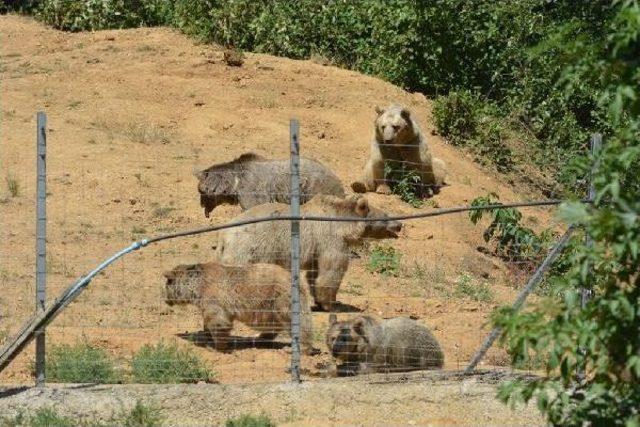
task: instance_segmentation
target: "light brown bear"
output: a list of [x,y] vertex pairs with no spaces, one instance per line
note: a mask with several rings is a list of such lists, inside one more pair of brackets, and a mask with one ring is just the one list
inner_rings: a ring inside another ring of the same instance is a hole
[[[351,245],[359,243],[365,238],[383,239],[396,237],[402,226],[398,221],[389,221],[384,212],[369,205],[367,199],[359,194],[343,198],[325,195],[317,195],[301,207],[301,215],[378,218],[378,221],[366,222],[300,221],[301,245],[300,266],[305,271],[311,294],[316,304],[322,309],[330,311],[349,263]],[[248,225],[219,232],[216,250],[219,261],[226,264],[271,263],[290,269],[291,257],[290,243],[291,235],[291,224],[287,221],[267,221]],[[290,205],[271,203],[251,208],[233,220],[238,221],[261,217],[290,215]]]
[[441,348],[437,340],[427,328],[408,318],[400,317],[380,321],[368,316],[358,316],[346,321],[337,322],[336,316],[332,314],[329,320],[330,324],[326,337],[327,346],[333,357],[342,363],[331,368],[329,374],[333,376],[339,374],[360,374],[380,372],[406,371],[424,369],[441,368],[444,363],[444,356]]
[[[281,267],[271,264],[238,265],[234,266],[211,262],[202,264],[180,265],[164,273],[166,279],[165,292],[165,300],[168,305],[195,303],[202,311],[205,332],[210,334],[216,349],[223,351],[229,348],[230,336],[234,320],[241,322],[260,333],[259,340],[272,340],[280,333],[290,331],[291,325],[291,284],[290,273]],[[311,315],[307,286],[300,286],[301,328],[301,345],[306,354],[313,354]]]
[[446,165],[441,159],[433,157],[429,147],[418,125],[407,108],[399,105],[394,104],[384,108],[376,107],[377,117],[375,121],[375,137],[371,143],[370,156],[361,179],[352,183],[351,187],[356,193],[375,192],[383,194],[391,194],[390,183],[385,176],[385,166],[392,169],[413,170],[419,175],[420,183],[419,194],[430,194],[430,192],[437,192],[445,184],[446,172]]

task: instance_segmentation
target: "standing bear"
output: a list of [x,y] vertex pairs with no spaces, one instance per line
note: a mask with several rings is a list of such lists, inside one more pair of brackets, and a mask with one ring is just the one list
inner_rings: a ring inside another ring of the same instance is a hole
[[[326,195],[317,195],[301,207],[301,216],[358,217],[378,220],[369,222],[301,221],[300,226],[301,247],[300,252],[300,267],[305,271],[311,294],[319,307],[329,312],[336,301],[336,295],[349,263],[351,245],[359,243],[365,238],[383,239],[396,237],[402,226],[400,222],[388,220],[385,213],[369,205],[367,199],[360,195],[354,195],[344,198]],[[266,263],[276,264],[288,269],[291,262],[290,240],[291,236],[291,227],[289,221],[267,221],[248,225],[219,232],[216,250],[219,262],[227,264]],[[277,203],[270,203],[251,208],[234,219],[234,222],[253,218],[286,216],[290,214],[290,205]]]
[[[288,271],[276,265],[267,264],[240,265],[236,266],[210,262],[201,264],[179,265],[163,274],[166,278],[165,293],[165,300],[168,305],[193,304],[201,308],[205,331],[211,336],[215,348],[222,351],[228,350],[234,321],[239,321],[259,332],[261,340],[272,340],[282,332],[289,333],[291,326],[291,279]],[[305,286],[300,286],[301,344],[306,354],[313,354],[311,315],[308,294]]]
[[419,178],[417,194],[427,194],[431,191],[437,193],[445,183],[446,173],[446,165],[441,159],[433,157],[429,147],[418,125],[407,108],[399,105],[394,104],[384,108],[376,107],[377,117],[375,121],[375,137],[371,144],[370,156],[361,179],[352,183],[351,187],[356,193],[375,192],[382,194],[390,194],[393,179],[386,175],[391,171],[397,171],[401,172],[414,171]]

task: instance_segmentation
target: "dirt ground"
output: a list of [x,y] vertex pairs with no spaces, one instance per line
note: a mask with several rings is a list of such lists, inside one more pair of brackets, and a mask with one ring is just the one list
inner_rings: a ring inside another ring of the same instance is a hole
[[[449,185],[423,207],[416,210],[395,196],[369,194],[370,203],[395,215],[466,204],[491,191],[505,201],[536,199],[539,195],[520,192],[435,135],[431,118],[431,102],[420,94],[412,94],[376,78],[311,62],[248,53],[243,67],[228,67],[222,60],[222,51],[214,46],[199,44],[170,29],[162,28],[70,34],[49,29],[26,17],[0,16],[0,166],[3,184],[0,191],[0,343],[17,329],[34,310],[35,154],[35,111],[47,111],[47,186],[48,298],[54,298],[75,279],[118,250],[143,237],[227,222],[241,210],[232,206],[218,207],[207,220],[200,207],[193,172],[250,151],[272,158],[288,158],[289,118],[301,120],[301,155],[321,161],[337,174],[347,189],[365,164],[373,131],[374,106],[398,102],[410,106],[436,154],[449,164]],[[525,278],[483,249],[482,226],[471,224],[465,213],[407,222],[398,240],[385,241],[403,255],[398,278],[369,273],[365,249],[359,259],[353,259],[337,298],[348,307],[381,317],[412,316],[432,329],[444,348],[446,370],[464,367],[487,332],[489,315],[495,307],[513,300]],[[274,350],[245,346],[227,354],[191,342],[201,329],[201,321],[194,307],[168,307],[163,300],[163,272],[180,263],[204,262],[212,258],[212,236],[205,235],[162,242],[130,255],[102,273],[80,297],[47,330],[48,344],[71,343],[82,338],[107,350],[124,365],[143,344],[170,341],[192,348],[214,369],[221,384],[287,380],[290,353],[284,336]],[[314,338],[321,354],[302,357],[306,377],[319,377],[330,358],[323,343],[328,314],[314,312]],[[31,347],[0,375],[0,382],[31,383]],[[491,297],[479,302],[455,291],[460,282],[489,288]],[[544,209],[523,210],[528,226],[551,225],[552,212]],[[503,366],[509,362],[503,349],[490,351],[484,366]],[[18,185],[17,194],[11,195],[9,184]],[[239,327],[237,334],[253,334]],[[316,387],[331,387],[328,381]]]
[[53,408],[60,415],[78,419],[108,421],[119,414],[130,410],[137,400],[157,409],[167,425],[223,425],[225,420],[248,414],[258,415],[265,414],[280,426],[330,426],[417,425],[424,426],[447,425],[496,425],[523,426],[544,425],[544,421],[532,405],[511,410],[494,399],[496,381],[480,376],[463,380],[409,377],[401,380],[386,378],[362,380],[321,380],[299,384],[292,383],[240,385],[184,385],[56,386],[43,389],[0,387],[0,412],[6,417],[43,408]]

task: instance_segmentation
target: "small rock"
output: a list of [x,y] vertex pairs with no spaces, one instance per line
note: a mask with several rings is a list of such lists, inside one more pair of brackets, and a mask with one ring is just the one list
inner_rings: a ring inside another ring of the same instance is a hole
[[129,201],[131,205],[135,205],[137,202],[137,200],[135,199],[130,199]]
[[203,106],[206,104],[202,101],[198,101],[194,103],[194,106],[198,107]]

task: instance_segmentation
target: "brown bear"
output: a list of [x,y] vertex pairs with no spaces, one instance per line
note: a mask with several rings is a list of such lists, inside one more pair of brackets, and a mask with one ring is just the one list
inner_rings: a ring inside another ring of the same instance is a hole
[[356,193],[375,192],[383,194],[391,194],[390,182],[386,176],[385,166],[390,170],[414,171],[420,179],[415,185],[419,186],[418,194],[436,192],[445,184],[446,172],[445,163],[440,159],[433,157],[429,147],[423,134],[408,109],[396,104],[384,108],[376,107],[375,136],[371,144],[369,159],[364,170],[363,177],[350,185]]
[[327,346],[333,357],[337,359],[342,365],[331,368],[330,375],[345,374],[403,371],[436,368],[441,368],[444,363],[444,356],[438,341],[427,328],[408,318],[400,317],[380,321],[368,316],[358,316],[346,321],[337,322],[336,316],[332,314],[329,320],[330,324],[326,337]]
[[[223,351],[229,349],[230,335],[235,319],[261,333],[259,339],[272,340],[281,332],[289,332],[291,328],[291,282],[290,273],[281,267],[272,264],[226,265],[214,262],[179,266],[164,273],[166,279],[165,292],[165,300],[169,305],[190,303],[199,306],[202,311],[205,332],[210,334],[216,349]],[[301,284],[300,289],[301,337],[301,346],[306,353],[313,353],[311,317],[307,287]]]
[[[302,221],[300,225],[301,245],[300,266],[305,271],[311,294],[319,308],[329,311],[335,300],[342,279],[348,267],[350,256],[350,247],[366,238],[380,239],[397,237],[403,225],[396,221],[389,221],[384,212],[369,205],[367,199],[360,195],[353,195],[343,199],[334,196],[318,195],[301,207],[301,215],[379,218],[376,222],[346,222]],[[222,231],[218,233],[217,255],[220,262],[232,264],[257,263],[274,263],[290,269],[291,255],[290,245],[291,233],[291,224],[287,221],[268,221]],[[271,203],[258,206],[246,211],[233,220],[238,221],[259,217],[290,215],[290,205]]]
[[[200,196],[200,203],[204,210],[205,216],[209,217],[210,213],[217,205],[225,203],[232,204],[239,204],[243,210],[262,204],[271,202],[290,203],[290,165],[289,160],[270,160],[253,153],[245,153],[233,161],[214,165],[207,169],[196,174]],[[300,158],[300,203],[305,203],[316,194],[326,194],[341,197],[345,196],[342,183],[332,171],[317,161],[305,158]]]

